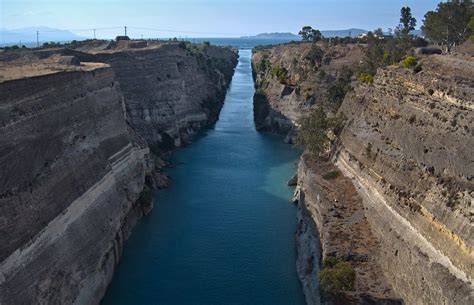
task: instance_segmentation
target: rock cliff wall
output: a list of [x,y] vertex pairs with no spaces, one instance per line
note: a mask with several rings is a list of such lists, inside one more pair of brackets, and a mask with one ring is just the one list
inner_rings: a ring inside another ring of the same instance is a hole
[[472,134],[473,120],[474,66],[472,60],[437,55],[421,60],[423,71],[414,75],[411,70],[393,66],[377,72],[373,85],[359,87],[345,99],[340,111],[347,117],[347,124],[342,133],[340,151],[335,162],[347,176],[352,177],[362,196],[367,209],[366,214],[382,244],[380,261],[384,272],[408,304],[471,304],[474,300],[472,280],[474,275],[473,228],[472,210],[474,185],[473,181],[474,165],[473,152],[474,142]]
[[290,134],[288,140],[294,135],[293,130],[300,117],[312,108],[318,105],[323,105],[330,112],[337,112],[338,103],[330,102],[328,96],[331,89],[348,70],[358,64],[363,55],[363,47],[356,45],[345,45],[329,46],[325,44],[315,45],[307,43],[281,45],[271,48],[263,48],[255,51],[252,59],[256,89],[254,100],[254,116],[257,129],[264,131],[271,131],[286,135]]
[[[211,123],[216,119],[236,61],[236,54],[229,50],[216,48],[206,54],[204,62],[198,62],[200,56],[173,46],[106,54],[89,54],[68,50],[23,54],[18,60],[2,58],[7,78],[0,85],[0,162],[2,170],[0,194],[0,304],[99,304],[121,255],[123,242],[138,219],[152,209],[149,186],[160,180],[159,159],[150,152],[149,145],[155,144],[150,134],[163,134],[176,129],[173,119],[179,120],[179,127],[196,129]],[[167,105],[175,115],[157,124],[144,114],[146,109],[139,113],[132,111],[135,107],[163,109],[161,105]],[[72,52],[75,58],[83,61],[79,67],[56,62]],[[161,86],[155,76],[170,73],[176,86]],[[205,61],[214,69],[200,73]],[[24,66],[25,57],[34,58],[34,64]],[[179,74],[177,67],[181,61],[185,62]],[[212,109],[206,104],[208,99],[213,99]]]
[[[308,166],[305,160],[300,161],[299,194],[299,226],[297,234],[298,268],[309,304],[317,303],[317,280],[314,270],[322,266],[321,260],[328,255],[350,260],[359,278],[361,263],[353,260],[361,255],[347,257],[347,253],[363,248],[372,249],[366,258],[376,267],[362,273],[374,275],[367,282],[386,285],[388,294],[379,294],[380,290],[356,285],[355,293],[346,293],[354,303],[364,304],[368,300],[355,294],[365,291],[378,299],[378,303],[391,304],[401,298],[407,304],[471,304],[474,298],[472,285],[474,254],[472,207],[473,201],[473,117],[474,69],[472,57],[435,55],[419,58],[422,71],[416,74],[410,69],[394,66],[379,70],[373,84],[362,84],[352,81],[355,90],[346,96],[338,112],[346,118],[345,125],[335,147],[333,162],[348,181],[352,181],[353,190],[344,189],[334,198],[328,195],[340,187],[340,182],[322,179],[327,167],[319,165]],[[257,86],[265,97],[266,113],[277,112],[292,122],[318,104],[295,108],[295,99],[288,99],[282,84],[280,95],[273,88],[278,85],[270,73],[262,73],[256,77]],[[366,238],[362,248],[355,248],[361,235],[354,236],[331,228],[359,230],[352,220],[359,213],[364,213]],[[294,45],[276,47],[267,51],[268,60],[273,63],[286,62],[287,54],[298,54]],[[331,116],[338,109],[325,106],[324,100],[318,99]],[[357,200],[346,200],[341,203],[340,197],[352,193]],[[254,58],[254,66],[261,62],[263,54],[260,50]],[[293,83],[295,87],[306,82],[309,76]],[[287,66],[290,81],[296,70]],[[317,262],[318,243],[322,252]],[[353,212],[348,214],[348,201]],[[350,243],[339,240],[341,235]],[[304,44],[298,46],[302,51]]]
[[97,54],[100,60],[111,65],[116,74],[126,101],[127,119],[133,129],[138,133],[149,143],[150,147],[165,150],[181,145],[195,131],[216,121],[222,105],[228,85],[233,74],[233,68],[237,62],[237,57],[235,53],[228,49],[210,46],[204,46],[200,48],[182,44],[168,44],[148,50],[132,50]]

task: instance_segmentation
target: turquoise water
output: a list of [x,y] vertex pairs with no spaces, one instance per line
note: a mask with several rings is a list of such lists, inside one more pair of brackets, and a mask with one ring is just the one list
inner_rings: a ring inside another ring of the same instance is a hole
[[288,305],[304,304],[304,298],[297,276],[295,263],[296,259],[294,235],[296,227],[295,207],[290,202],[292,191],[286,184],[295,172],[299,152],[283,142],[281,137],[256,132],[254,128],[252,98],[254,92],[250,61],[251,50],[240,50],[240,59],[219,120],[213,128],[208,130],[187,148],[179,149],[173,156],[174,168],[169,171],[173,181],[169,188],[157,193],[152,213],[139,222],[125,246],[123,256],[102,304],[107,304],[225,305],[229,304]]

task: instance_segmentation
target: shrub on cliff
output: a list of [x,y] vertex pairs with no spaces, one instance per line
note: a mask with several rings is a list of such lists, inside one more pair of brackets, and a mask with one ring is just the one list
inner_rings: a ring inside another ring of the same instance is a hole
[[314,66],[316,65],[316,64],[320,66],[322,62],[324,54],[323,50],[318,46],[316,45],[312,45],[305,58],[307,60]]
[[257,73],[264,73],[268,70],[271,65],[268,59],[268,54],[263,54],[262,58],[255,66]]
[[340,72],[337,80],[331,83],[328,89],[327,94],[328,101],[335,105],[338,109],[346,95],[352,88],[350,84],[353,73],[354,72],[347,67],[345,65]]
[[402,65],[406,68],[415,67],[417,64],[417,60],[414,56],[410,55],[408,57],[402,61]]
[[329,127],[329,123],[325,113],[322,107],[318,107],[311,112],[308,116],[303,117],[300,121],[300,128],[298,132],[297,141],[298,144],[306,148],[312,156],[317,157],[326,150],[329,144],[329,139],[327,133]]
[[284,67],[278,66],[274,66],[272,69],[272,77],[276,77],[282,85],[287,83],[287,76],[288,72]]
[[356,275],[352,265],[348,262],[339,261],[333,257],[329,260],[325,260],[324,268],[319,272],[320,287],[323,294],[331,296],[336,296],[340,295],[343,291],[350,291],[354,290]]
[[359,73],[358,80],[365,83],[373,83],[374,79],[374,76],[370,74],[366,73],[361,73],[360,75]]

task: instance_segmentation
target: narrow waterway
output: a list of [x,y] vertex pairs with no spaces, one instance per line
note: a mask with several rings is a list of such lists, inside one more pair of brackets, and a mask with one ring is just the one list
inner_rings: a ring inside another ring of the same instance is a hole
[[169,171],[173,181],[169,189],[157,192],[152,213],[139,222],[125,246],[123,256],[102,304],[107,305],[133,304],[196,305],[279,305],[295,305],[304,304],[304,298],[296,271],[296,259],[294,233],[296,228],[295,208],[290,201],[292,190],[286,184],[294,173],[298,152],[275,135],[257,133],[254,127],[252,98],[254,92],[251,68],[251,50],[240,50],[240,59],[219,120],[213,128],[205,132],[191,145],[175,152],[172,162],[177,166]]

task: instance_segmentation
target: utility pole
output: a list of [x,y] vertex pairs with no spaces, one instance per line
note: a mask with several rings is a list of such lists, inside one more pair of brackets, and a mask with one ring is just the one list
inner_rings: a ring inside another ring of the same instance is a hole
[[96,37],[96,29],[93,29],[94,39],[95,41]]
[[127,35],[127,26],[124,26],[124,33],[126,37]]

